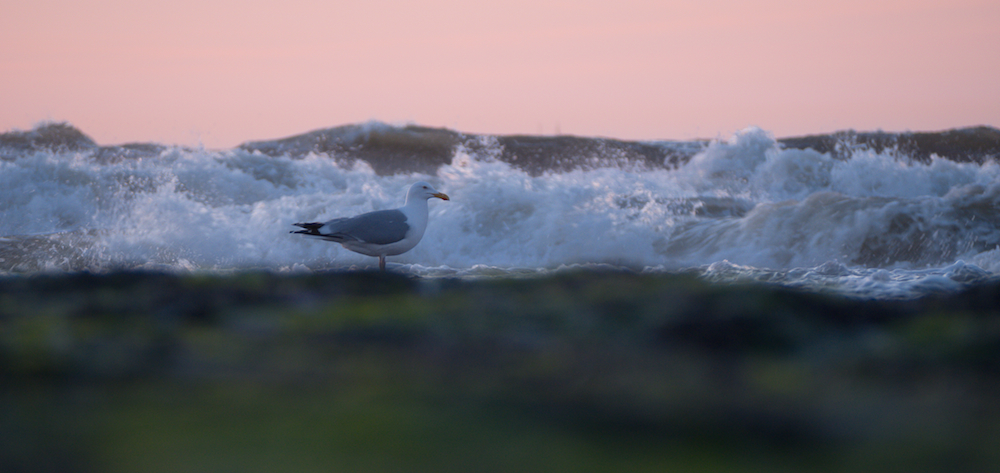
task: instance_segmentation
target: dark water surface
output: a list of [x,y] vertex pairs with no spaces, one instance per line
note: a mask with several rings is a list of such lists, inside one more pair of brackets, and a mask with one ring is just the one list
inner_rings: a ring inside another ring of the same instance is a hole
[[996,471],[1000,459],[1000,282],[981,283],[959,292],[907,300],[865,300],[756,284],[713,284],[688,275],[648,275],[609,271],[568,271],[553,276],[488,280],[420,279],[397,274],[333,272],[291,276],[264,272],[181,276],[151,272],[43,275],[0,278],[0,471],[296,471]]

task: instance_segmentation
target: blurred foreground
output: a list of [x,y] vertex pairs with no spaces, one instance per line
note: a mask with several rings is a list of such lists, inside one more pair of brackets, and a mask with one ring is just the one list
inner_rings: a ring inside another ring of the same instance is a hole
[[461,471],[998,471],[1000,465],[1000,283],[989,283],[964,292],[909,301],[862,301],[760,285],[717,285],[686,276],[653,276],[613,272],[575,272],[544,278],[471,281],[417,280],[394,274],[336,273],[287,276],[261,272],[225,276],[134,273],[56,275],[0,278],[0,471],[131,472],[309,471],[368,472]]

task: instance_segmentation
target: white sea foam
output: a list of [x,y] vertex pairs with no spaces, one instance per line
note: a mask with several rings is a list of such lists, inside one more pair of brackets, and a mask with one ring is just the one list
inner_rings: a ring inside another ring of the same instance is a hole
[[[433,174],[377,175],[367,164],[347,164],[320,153],[299,158],[266,156],[256,152],[166,148],[159,156],[103,162],[87,153],[34,151],[0,162],[0,269],[7,272],[131,268],[226,271],[259,268],[294,271],[373,266],[377,261],[329,243],[289,234],[293,222],[322,220],[401,205],[407,186],[424,179],[452,197],[451,202],[431,201],[429,226],[422,242],[413,251],[388,259],[391,267],[426,276],[487,277],[493,274],[539,274],[575,265],[605,264],[655,272],[697,267],[715,279],[760,278],[757,271],[770,271],[771,278],[821,286],[839,284],[862,293],[915,284],[921,273],[961,284],[1000,269],[1000,216],[1000,166],[959,163],[933,157],[929,164],[916,164],[897,154],[859,151],[848,161],[811,150],[782,149],[766,131],[748,128],[726,141],[714,142],[678,169],[607,167],[534,175],[497,159],[498,144],[482,137],[476,147],[457,147],[453,161]],[[843,273],[817,277],[836,261]],[[960,260],[966,271],[953,270]]]

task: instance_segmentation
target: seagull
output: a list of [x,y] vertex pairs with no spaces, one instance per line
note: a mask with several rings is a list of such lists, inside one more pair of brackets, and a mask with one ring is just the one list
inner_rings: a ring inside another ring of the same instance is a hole
[[339,243],[346,249],[365,255],[379,257],[379,269],[385,271],[385,257],[405,253],[417,245],[423,236],[428,220],[428,200],[435,197],[446,201],[450,200],[448,196],[439,192],[426,182],[418,182],[409,187],[404,206],[396,209],[375,211],[352,217],[337,218],[326,222],[296,223],[293,224],[304,229],[290,232],[312,236]]

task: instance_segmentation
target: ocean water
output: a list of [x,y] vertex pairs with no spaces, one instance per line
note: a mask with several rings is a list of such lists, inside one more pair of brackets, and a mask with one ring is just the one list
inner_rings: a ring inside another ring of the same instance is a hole
[[48,124],[0,135],[0,274],[132,270],[223,273],[246,270],[295,272],[377,267],[377,259],[350,252],[336,244],[291,234],[293,222],[318,221],[401,205],[409,184],[425,179],[453,200],[430,200],[430,222],[421,244],[406,254],[388,258],[389,269],[426,278],[475,278],[543,275],[574,268],[612,268],[643,272],[695,272],[711,282],[755,281],[870,298],[906,298],[951,291],[995,278],[1000,269],[1000,130],[984,127],[933,133],[855,133],[779,139],[763,129],[749,128],[719,140],[629,142],[600,138],[474,135],[441,129],[368,123],[320,130],[281,140],[248,143],[232,149],[212,150],[148,143],[100,146],[70,124]]

